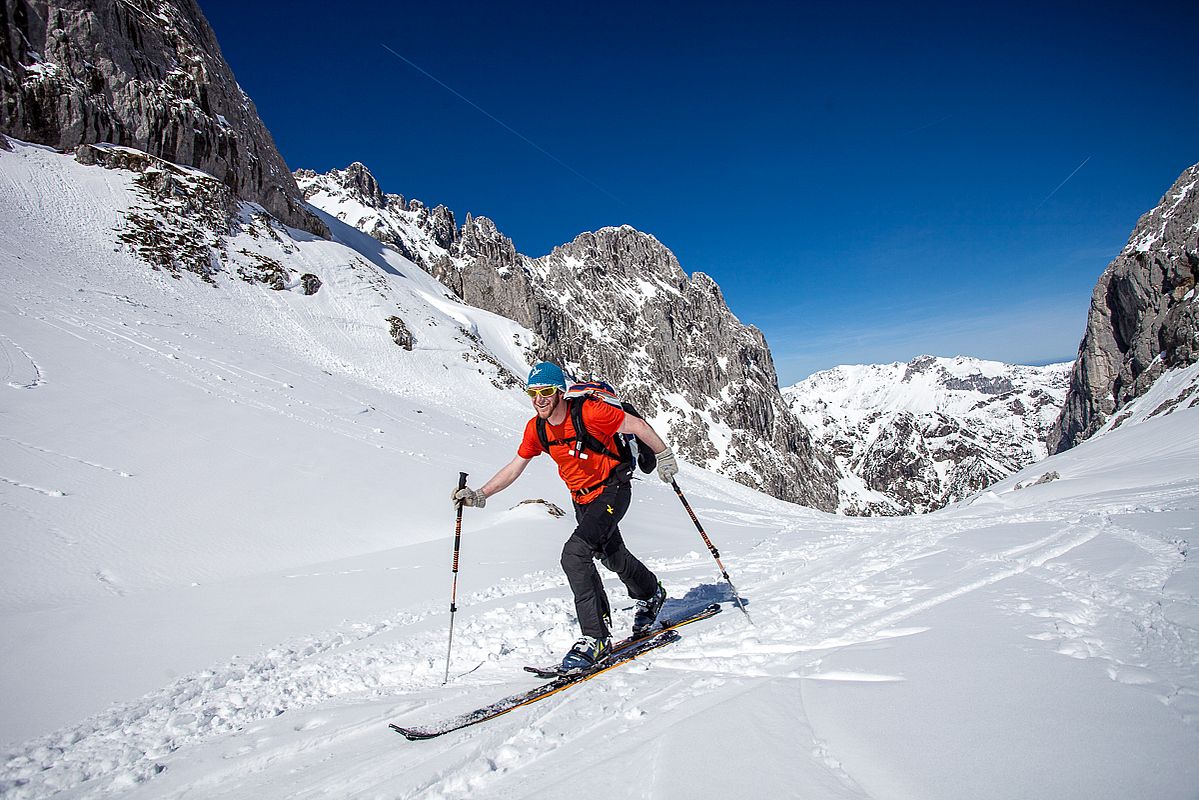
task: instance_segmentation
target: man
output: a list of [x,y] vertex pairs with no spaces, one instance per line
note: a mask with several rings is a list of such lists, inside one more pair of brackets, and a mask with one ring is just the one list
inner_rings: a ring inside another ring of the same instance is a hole
[[[491,496],[513,484],[534,457],[546,451],[538,432],[538,419],[542,420],[549,454],[572,495],[577,525],[562,551],[561,563],[573,593],[577,616],[583,635],[562,660],[562,669],[572,671],[588,668],[607,655],[611,645],[608,601],[594,559],[617,574],[636,603],[633,633],[643,632],[654,623],[667,594],[655,575],[627,550],[618,527],[630,504],[632,464],[602,453],[581,450],[565,396],[567,384],[560,366],[544,361],[533,366],[526,385],[536,415],[527,423],[516,457],[479,489],[455,489],[452,500],[457,504],[482,508]],[[656,454],[658,476],[668,484],[678,472],[677,458],[646,421],[602,401],[579,398],[569,402],[582,403],[583,426],[611,453],[616,453],[615,435],[634,434]]]

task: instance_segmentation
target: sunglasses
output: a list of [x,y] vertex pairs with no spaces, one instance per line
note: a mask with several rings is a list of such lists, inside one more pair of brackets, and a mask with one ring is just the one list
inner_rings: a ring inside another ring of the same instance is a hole
[[560,390],[555,386],[545,386],[543,387],[532,387],[527,389],[526,392],[530,397],[551,397]]

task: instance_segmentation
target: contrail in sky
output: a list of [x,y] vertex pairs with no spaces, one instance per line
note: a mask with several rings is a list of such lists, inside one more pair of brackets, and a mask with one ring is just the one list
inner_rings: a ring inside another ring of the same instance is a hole
[[955,115],[951,113],[944,116],[932,122],[927,123],[916,128],[905,132],[910,135],[922,131],[940,124],[952,118]]
[[1034,210],[1038,210],[1059,190],[1090,160],[1091,156],[1088,156],[1063,181],[1042,200]]
[[628,205],[618,197],[526,136],[492,114],[464,95],[412,61],[385,44],[381,44],[383,48],[451,93],[499,125],[592,186],[623,205]]

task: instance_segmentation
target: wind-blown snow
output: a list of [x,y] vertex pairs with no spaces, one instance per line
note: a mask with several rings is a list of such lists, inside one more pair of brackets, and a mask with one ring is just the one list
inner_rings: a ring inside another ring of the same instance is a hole
[[[434,742],[408,743],[386,725],[432,723],[535,684],[519,667],[559,655],[576,637],[571,601],[556,559],[572,525],[522,498],[568,499],[545,458],[483,510],[466,509],[451,680],[444,686],[453,513],[447,497],[460,469],[477,485],[511,457],[528,407],[518,392],[495,389],[462,330],[475,330],[500,362],[519,368],[521,328],[447,299],[432,279],[364,236],[333,224],[339,244],[296,234],[276,255],[326,282],[311,298],[219,278],[217,287],[152,271],[115,243],[130,176],[20,145],[0,155],[0,453],[0,633],[3,637],[0,793],[7,797],[557,797],[595,786],[617,796],[665,798],[1195,798],[1199,788],[1199,575],[1190,546],[1199,517],[1199,410],[1169,390],[1116,429],[1009,477],[976,497],[924,518],[850,519],[799,509],[685,464],[679,480],[752,610],[755,628],[730,604],[718,618],[683,629],[683,641],[548,700]],[[637,486],[624,537],[667,584],[670,609],[728,598],[709,555],[673,493],[651,476]],[[392,344],[383,318],[398,308],[419,342],[411,353]],[[630,603],[609,579],[618,630],[631,623]]]

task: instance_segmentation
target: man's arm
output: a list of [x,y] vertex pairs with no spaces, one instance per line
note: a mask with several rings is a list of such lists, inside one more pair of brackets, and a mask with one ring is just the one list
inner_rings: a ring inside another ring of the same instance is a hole
[[651,448],[657,458],[657,472],[662,482],[671,483],[678,472],[677,458],[661,438],[646,421],[626,412],[623,422],[617,433],[632,434]]
[[626,412],[623,422],[618,430],[619,433],[632,434],[651,447],[654,453],[660,453],[668,448],[665,443],[646,421]]
[[508,464],[499,470],[479,491],[489,497],[501,491],[509,486],[520,476],[531,461],[518,455]]

